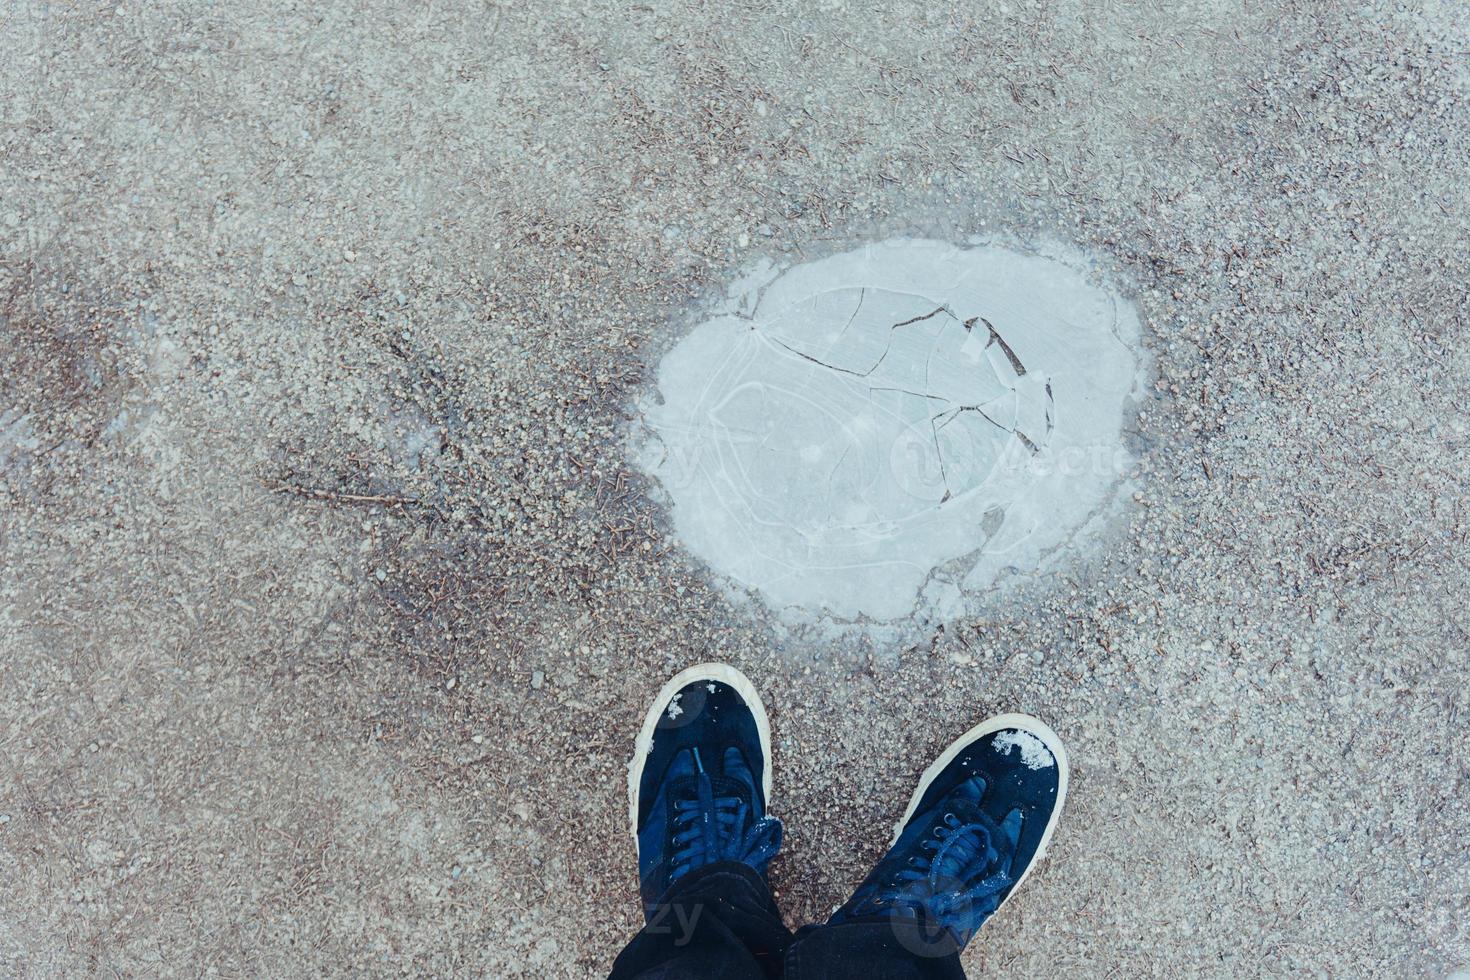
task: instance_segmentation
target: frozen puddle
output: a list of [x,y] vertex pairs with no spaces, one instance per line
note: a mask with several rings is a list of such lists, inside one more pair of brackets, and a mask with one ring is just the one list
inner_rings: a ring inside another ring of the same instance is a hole
[[682,542],[715,569],[784,610],[886,621],[911,614],[954,615],[1006,574],[1034,572],[1092,536],[1132,462],[1122,448],[1121,427],[1145,376],[1137,315],[1129,304],[1087,278],[1077,257],[1065,261],[983,245],[963,247],[925,240],[894,240],[779,271],[769,266],[736,285],[724,309],[675,346],[658,366],[658,404],[644,404],[640,464],[667,489]]

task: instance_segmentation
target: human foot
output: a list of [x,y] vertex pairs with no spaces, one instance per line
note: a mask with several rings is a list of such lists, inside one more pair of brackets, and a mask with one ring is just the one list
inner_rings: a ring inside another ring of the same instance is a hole
[[640,886],[646,913],[650,915],[669,888],[691,870],[721,861],[739,861],[763,875],[780,847],[781,823],[766,812],[771,783],[769,727],[763,705],[751,682],[733,666],[703,663],[680,672],[662,688],[646,716],[629,767],[630,818],[638,847]]
[[940,953],[962,948],[1014,891],[1044,853],[1065,799],[1068,778],[1066,753],[1054,732],[1039,720],[1022,714],[1005,714],[986,720],[952,743],[925,772],[896,831],[890,849],[850,899],[831,919],[834,924],[849,921],[896,920],[915,923],[917,939]]

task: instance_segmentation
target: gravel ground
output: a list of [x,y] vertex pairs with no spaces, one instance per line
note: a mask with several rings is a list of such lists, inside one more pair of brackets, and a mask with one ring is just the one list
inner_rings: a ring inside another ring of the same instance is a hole
[[[599,975],[639,920],[622,772],[645,702],[673,670],[703,657],[734,661],[763,687],[777,734],[776,806],[789,832],[773,878],[794,922],[824,915],[866,871],[931,753],[989,711],[1031,710],[1057,727],[1074,758],[1072,793],[1049,860],[965,957],[981,976],[1439,976],[1470,965],[1467,402],[1470,391],[1470,15],[1461,3],[918,3],[398,4],[8,3],[0,8],[0,969],[9,976]],[[1104,557],[1009,593],[982,617],[827,638],[787,625],[718,581],[673,539],[667,509],[627,459],[627,434],[656,364],[734,277],[762,256],[789,263],[899,234],[957,240],[975,234],[1088,249],[1140,307],[1157,383],[1129,431],[1138,491]]]

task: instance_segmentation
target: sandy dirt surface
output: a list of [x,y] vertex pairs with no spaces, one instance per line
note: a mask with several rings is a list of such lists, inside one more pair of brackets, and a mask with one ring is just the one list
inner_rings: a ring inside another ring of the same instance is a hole
[[[1074,783],[1050,858],[965,956],[983,976],[1440,976],[1470,965],[1467,402],[1470,397],[1470,17],[1461,3],[1074,2],[552,3],[6,3],[0,7],[0,892],[0,974],[23,977],[374,975],[598,976],[640,921],[622,773],[645,702],[674,670],[703,657],[734,661],[763,688],[776,733],[775,808],[789,832],[773,878],[793,923],[823,916],[862,878],[932,752],[989,712],[1038,713],[1068,742]],[[1138,488],[1105,556],[1009,593],[982,616],[825,640],[732,593],[674,539],[666,507],[628,460],[627,433],[659,359],[750,262],[793,262],[899,234],[954,240],[974,234],[1087,249],[1139,306],[1156,382],[1128,432]]]

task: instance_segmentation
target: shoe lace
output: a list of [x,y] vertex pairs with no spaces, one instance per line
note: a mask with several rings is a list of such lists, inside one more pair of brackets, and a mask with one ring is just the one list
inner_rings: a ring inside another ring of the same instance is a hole
[[782,829],[780,821],[768,816],[750,821],[751,807],[745,799],[733,796],[715,796],[709,775],[702,772],[697,777],[697,791],[692,797],[676,800],[673,830],[670,881],[676,880],[692,870],[722,860],[739,861],[761,870],[779,851]]
[[976,911],[989,913],[998,903],[998,896],[1015,882],[1009,868],[1016,843],[1008,838],[1004,830],[987,821],[963,820],[949,811],[936,824],[932,833],[920,843],[918,851],[869,897],[870,908],[891,908],[917,915],[922,914],[947,922],[958,913],[963,916]]

